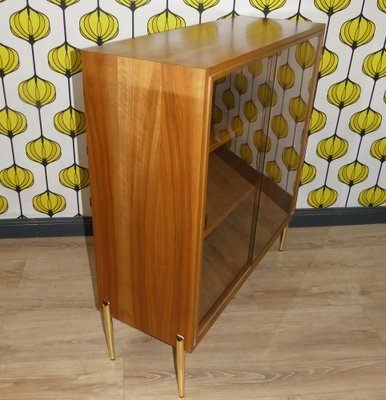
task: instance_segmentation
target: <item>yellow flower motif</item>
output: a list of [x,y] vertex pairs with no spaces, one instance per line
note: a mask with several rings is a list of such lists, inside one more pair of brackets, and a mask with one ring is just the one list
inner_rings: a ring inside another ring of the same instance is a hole
[[260,102],[264,108],[268,107],[272,107],[276,104],[277,100],[277,94],[276,90],[272,89],[272,88],[268,83],[264,83],[259,86],[257,95]]
[[56,97],[55,89],[54,85],[50,82],[38,77],[37,74],[29,79],[20,83],[18,88],[19,96],[23,101],[27,103],[36,106],[38,109],[54,101]]
[[11,138],[23,132],[27,129],[27,122],[26,118],[23,114],[12,109],[8,107],[4,107],[4,108],[0,110],[0,134],[5,135]]
[[60,171],[59,178],[61,184],[76,191],[78,191],[89,185],[89,174],[87,169],[76,164],[71,165],[71,166]]
[[202,13],[206,10],[215,6],[219,3],[220,0],[184,0],[184,3],[191,7],[195,9],[199,12],[199,23],[201,23]]
[[300,184],[301,186],[307,184],[311,182],[315,179],[316,175],[316,167],[306,162],[304,162],[301,174]]
[[65,9],[70,6],[80,1],[81,0],[47,0],[50,2],[57,5],[63,9]]
[[241,71],[240,73],[236,74],[235,79],[235,87],[237,91],[240,95],[246,93],[246,92],[248,88],[248,82],[243,72]]
[[60,145],[56,142],[49,139],[42,137],[37,138],[37,139],[30,142],[26,145],[26,153],[28,158],[32,160],[45,166],[57,160],[61,157],[61,150]]
[[341,109],[356,102],[359,99],[361,90],[360,86],[354,82],[347,78],[342,81],[331,85],[328,91],[327,98],[330,103],[336,106]]
[[81,52],[66,42],[61,45],[49,51],[48,56],[48,62],[51,69],[69,78],[74,75],[82,71],[81,56]]
[[282,35],[282,25],[281,25],[273,19],[267,18],[257,19],[254,21],[249,23],[247,27],[247,39],[249,43],[255,44],[255,43],[260,45],[262,35],[267,35],[267,32],[271,39],[279,39]]
[[361,14],[353,19],[347,21],[342,25],[340,33],[340,40],[349,46],[353,49],[368,43],[372,40],[375,32],[375,24],[369,20]]
[[253,154],[251,149],[248,143],[244,143],[240,145],[240,149],[239,150],[241,159],[245,161],[246,163],[251,164],[253,160]]
[[330,162],[344,156],[347,152],[348,148],[348,142],[344,139],[343,139],[338,136],[334,135],[330,137],[323,140],[318,143],[317,148],[317,155],[322,158]]
[[304,22],[311,22],[311,20],[307,18],[300,13],[297,13],[287,19],[297,21]]
[[386,202],[386,190],[382,188],[377,185],[376,185],[372,187],[364,190],[360,193],[358,200],[359,204],[366,207],[377,207],[381,205]]
[[376,52],[370,54],[365,57],[363,64],[363,72],[367,75],[374,79],[375,81],[386,76],[386,51],[383,47],[382,49]]
[[326,185],[321,187],[310,192],[307,199],[307,203],[312,207],[317,208],[326,208],[332,206],[336,202],[337,198],[337,191],[331,188]]
[[153,34],[180,28],[187,26],[184,18],[172,12],[167,8],[162,12],[151,17],[148,22],[147,26],[147,30],[148,34]]
[[270,137],[269,137],[261,130],[256,130],[254,133],[253,137],[253,141],[256,148],[258,152],[269,152],[271,148],[271,144],[272,144]]
[[205,10],[215,6],[219,3],[220,0],[184,0],[184,3],[193,8],[195,8],[198,12],[202,12],[205,11]]
[[379,9],[384,12],[386,13],[386,0],[378,0],[377,4]]
[[116,2],[129,8],[130,8],[130,10],[134,12],[137,8],[141,7],[149,3],[152,0],[116,0]]
[[119,30],[119,26],[118,21],[116,17],[104,11],[98,7],[93,11],[89,13],[82,16],[80,20],[80,31],[83,36],[99,45],[101,45],[106,42],[115,38],[118,34]]
[[12,47],[5,46],[0,43],[0,78],[1,78],[10,73],[18,69],[19,67],[19,57],[17,51],[11,48]]
[[25,8],[11,15],[10,20],[10,29],[14,35],[33,44],[47,36],[50,32],[50,23],[48,17],[42,13],[35,10],[28,5]]
[[379,139],[372,143],[370,151],[371,156],[377,159],[382,163],[386,161],[386,137],[384,138]]
[[231,124],[232,130],[237,137],[242,135],[244,131],[244,124],[239,115],[232,117]]
[[46,214],[51,217],[56,214],[62,211],[66,208],[66,202],[65,198],[61,195],[48,190],[38,195],[34,196],[33,201],[33,206],[36,211]]
[[[187,40],[197,45],[198,43],[203,46],[206,44],[212,43],[212,44],[218,40],[218,30],[216,25],[212,24],[203,24],[199,29],[183,30],[182,33],[183,37]],[[221,80],[225,81],[225,76],[216,81],[217,84]]]
[[349,6],[351,1],[352,0],[315,0],[314,3],[316,7],[317,8],[322,11],[326,13],[328,16],[332,16],[333,14],[343,10]]
[[368,108],[353,114],[350,119],[349,127],[353,131],[361,136],[363,136],[367,134],[377,130],[380,126],[382,121],[382,115],[368,107]]
[[15,191],[19,193],[24,190],[30,187],[34,184],[34,180],[32,172],[15,164],[14,164],[8,168],[4,169],[0,173],[0,183],[5,187]]
[[221,122],[222,121],[223,113],[222,111],[217,105],[213,104],[212,111],[212,117],[211,119],[213,124],[217,124]]
[[3,196],[0,196],[0,214],[1,214],[5,213],[8,209],[8,203],[7,199]]
[[352,186],[361,182],[367,179],[369,170],[367,166],[363,164],[358,161],[353,162],[345,165],[340,168],[338,175],[338,179],[343,183],[351,187]]
[[295,75],[294,71],[288,63],[287,63],[283,65],[281,65],[278,69],[277,76],[279,84],[282,88],[284,90],[286,90],[292,88],[295,82]]
[[296,123],[304,121],[307,113],[307,107],[303,99],[300,96],[293,98],[290,100],[289,109],[291,115],[295,122]]
[[257,60],[252,62],[247,66],[249,73],[253,76],[251,77],[256,77],[260,75],[262,71],[262,64],[261,60]]
[[273,117],[272,120],[271,124],[272,130],[278,139],[282,139],[288,135],[288,123],[282,114],[280,114]]
[[229,109],[233,109],[235,105],[235,98],[233,93],[231,89],[228,89],[224,91],[222,95],[222,100],[224,104],[227,108],[229,111]]
[[250,100],[244,103],[244,114],[249,123],[255,122],[257,118],[258,114],[258,111],[256,106],[252,100]]
[[309,132],[310,135],[317,132],[321,130],[325,127],[327,119],[326,115],[322,112],[318,110],[315,108],[313,108],[310,121]]
[[314,65],[315,61],[316,54],[315,49],[309,42],[310,41],[306,41],[301,43],[296,47],[295,57],[297,62],[303,70],[311,67]]
[[280,183],[282,177],[282,173],[280,168],[276,161],[269,161],[266,165],[266,173],[268,177],[272,179],[276,184]]
[[132,13],[131,24],[131,37],[134,38],[135,34],[135,27],[134,14],[137,9],[149,3],[152,0],[116,0],[116,2],[130,9],[131,13]]
[[336,70],[338,65],[339,59],[338,55],[335,53],[326,48],[324,48],[320,62],[319,69],[319,78],[321,78],[331,74]]
[[220,19],[231,19],[236,17],[240,15],[235,11],[232,10],[231,12],[219,18]]
[[282,154],[282,159],[284,164],[287,168],[289,171],[293,171],[297,170],[299,163],[299,156],[295,149],[292,147],[285,147]]
[[58,113],[54,116],[54,125],[57,130],[62,133],[68,135],[73,138],[85,132],[86,128],[86,124],[85,117],[84,113],[73,108],[74,107],[70,107]]
[[264,13],[265,17],[266,16],[271,12],[283,6],[286,2],[286,0],[249,0],[249,1],[252,6],[252,7],[256,8]]

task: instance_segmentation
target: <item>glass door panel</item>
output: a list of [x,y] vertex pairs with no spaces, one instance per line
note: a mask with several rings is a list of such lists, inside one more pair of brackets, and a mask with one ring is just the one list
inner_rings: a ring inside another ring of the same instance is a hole
[[206,212],[203,254],[200,307],[200,321],[204,319],[229,292],[253,261],[280,231],[293,211],[294,187],[298,181],[298,171],[301,158],[304,126],[310,94],[310,85],[316,57],[317,38],[293,46],[274,56],[255,61],[235,72],[215,82],[213,93],[212,124],[209,155]]
[[309,101],[310,87],[316,57],[317,39],[315,38],[293,46],[283,51],[278,55],[270,84],[272,88],[272,97],[267,99],[267,107],[266,114],[268,122],[264,128],[269,144],[264,152],[259,153],[261,170],[263,176],[259,201],[255,233],[254,254],[252,258],[256,258],[271,239],[281,228],[287,218],[291,215],[293,207],[294,185],[296,185],[302,148],[304,125],[307,112],[307,105]]
[[237,281],[240,274],[251,265],[253,244],[251,240],[256,202],[256,190],[261,179],[259,172],[253,162],[257,155],[260,144],[265,111],[260,102],[267,88],[263,87],[261,93],[256,89],[267,82],[272,61],[267,57],[266,59],[254,62],[216,82],[214,87],[211,136],[208,173],[206,215],[204,239],[200,316],[201,321],[209,312],[211,308],[233,287],[232,282]]

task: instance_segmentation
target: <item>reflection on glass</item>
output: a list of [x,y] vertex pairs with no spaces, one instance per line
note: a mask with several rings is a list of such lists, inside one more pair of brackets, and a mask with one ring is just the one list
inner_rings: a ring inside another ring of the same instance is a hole
[[213,100],[211,138],[208,173],[206,216],[203,261],[200,320],[210,313],[210,309],[227,294],[240,277],[284,226],[292,210],[294,191],[301,157],[302,139],[309,95],[309,90],[315,59],[316,44],[307,41],[285,50],[275,56],[256,61],[215,82]]
[[267,19],[262,19],[251,22],[247,27],[248,36],[247,34],[248,39],[251,43],[258,44],[260,43],[262,37],[269,37],[273,40],[280,38],[282,35],[282,28],[281,24],[275,21],[274,19],[266,18]]
[[209,155],[206,216],[203,263],[201,307],[200,314],[201,318],[205,315],[224,291],[232,282],[241,270],[249,264],[249,250],[252,225],[252,218],[254,207],[254,194],[257,172],[251,167],[252,176],[245,176],[243,170],[245,163],[234,153],[226,147],[220,147]]

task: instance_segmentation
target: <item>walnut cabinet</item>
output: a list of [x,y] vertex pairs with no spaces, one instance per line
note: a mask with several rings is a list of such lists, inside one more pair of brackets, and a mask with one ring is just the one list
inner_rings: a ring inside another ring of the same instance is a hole
[[[177,346],[176,337],[183,338],[183,350],[191,353],[265,253],[287,227],[294,212],[311,116],[324,24],[244,17],[235,17],[177,30],[94,47],[83,51],[83,74],[98,289],[100,306],[108,304],[111,316],[172,346]],[[311,123],[318,123],[316,114]]]

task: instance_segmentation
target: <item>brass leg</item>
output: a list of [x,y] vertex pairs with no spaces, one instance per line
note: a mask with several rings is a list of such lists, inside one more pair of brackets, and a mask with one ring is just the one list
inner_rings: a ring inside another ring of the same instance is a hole
[[113,327],[112,320],[110,312],[110,302],[109,302],[105,300],[104,299],[102,307],[103,315],[103,322],[107,345],[110,359],[115,361],[115,350],[113,332]]
[[288,226],[286,226],[282,232],[280,238],[279,250],[282,251],[283,251],[286,238],[288,231]]
[[177,376],[178,390],[178,394],[180,397],[184,397],[185,393],[185,360],[184,343],[184,339],[181,335],[177,335],[176,340],[176,364]]

